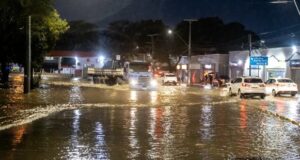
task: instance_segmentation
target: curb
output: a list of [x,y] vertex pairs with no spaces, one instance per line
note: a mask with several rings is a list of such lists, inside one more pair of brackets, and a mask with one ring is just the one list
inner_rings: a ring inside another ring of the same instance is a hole
[[254,107],[256,108],[262,112],[272,116],[274,116],[280,119],[291,123],[299,127],[300,127],[300,122],[298,122],[287,117],[281,115],[277,113],[266,109],[267,110],[262,109],[258,107]]

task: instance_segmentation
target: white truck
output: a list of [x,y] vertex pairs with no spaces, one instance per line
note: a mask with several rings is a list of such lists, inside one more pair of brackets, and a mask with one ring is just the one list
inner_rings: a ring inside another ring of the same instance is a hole
[[117,65],[113,63],[109,67],[101,68],[95,68],[91,67],[87,68],[87,73],[89,77],[93,77],[94,83],[105,83],[109,85],[113,85],[118,83],[120,81],[128,82],[131,89],[153,90],[156,90],[158,84],[153,75],[151,64],[152,63],[142,62],[125,62],[125,63],[120,65],[120,64]]
[[125,68],[127,76],[128,82],[129,80],[129,85],[131,89],[153,90],[156,90],[158,84],[156,80],[153,76],[152,68],[150,63],[144,62],[132,62],[125,64]]

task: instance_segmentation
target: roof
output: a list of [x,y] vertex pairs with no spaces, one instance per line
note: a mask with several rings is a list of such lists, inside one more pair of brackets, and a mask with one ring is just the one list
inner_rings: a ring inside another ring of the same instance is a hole
[[50,51],[47,55],[47,56],[54,57],[98,57],[98,53],[90,51],[70,51],[56,50],[52,50],[54,51]]

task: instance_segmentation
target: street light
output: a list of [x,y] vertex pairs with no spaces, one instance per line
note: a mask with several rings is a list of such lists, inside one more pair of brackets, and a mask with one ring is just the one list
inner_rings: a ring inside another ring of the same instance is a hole
[[276,1],[272,1],[268,3],[277,4],[283,4],[294,3],[294,4],[299,15],[300,17],[300,10],[296,0],[274,0]]
[[174,30],[169,29],[168,32],[169,35],[173,35],[173,34],[177,36],[188,48],[189,45],[178,33],[173,31]]
[[[191,55],[192,43],[191,45],[192,41],[191,43],[192,39],[192,23],[197,21],[199,20],[193,19],[185,19],[184,21],[189,23],[189,42],[187,43],[180,35],[175,32],[175,34],[188,48],[188,64],[189,62],[188,69],[188,85],[192,84],[191,83]],[[173,31],[169,29],[168,32],[169,35],[173,34]]]

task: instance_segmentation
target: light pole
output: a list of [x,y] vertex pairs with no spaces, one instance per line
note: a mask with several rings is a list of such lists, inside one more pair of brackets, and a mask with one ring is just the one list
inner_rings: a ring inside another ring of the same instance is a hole
[[154,38],[157,36],[159,36],[159,34],[151,34],[147,36],[151,37],[151,43],[152,45],[151,50],[151,54],[153,60],[154,53],[154,49],[155,47],[154,42]]
[[26,62],[24,72],[24,93],[26,94],[30,92],[31,88],[31,50],[32,52],[31,43],[31,16],[28,16],[28,25],[27,36],[27,40],[28,48],[26,56]]
[[187,19],[183,21],[189,22],[189,38],[188,53],[188,59],[189,63],[188,68],[188,85],[192,84],[191,83],[191,51],[192,43],[191,45],[192,41],[191,43],[192,39],[192,23],[198,21],[195,19]]

